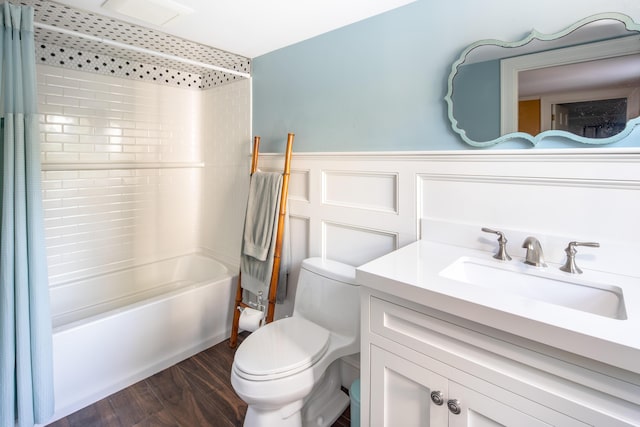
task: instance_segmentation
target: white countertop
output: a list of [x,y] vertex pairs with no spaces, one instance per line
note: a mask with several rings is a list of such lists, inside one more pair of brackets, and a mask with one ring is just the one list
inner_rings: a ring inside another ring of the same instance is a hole
[[[424,240],[420,240],[359,267],[356,272],[356,280],[361,285],[478,323],[640,374],[640,278],[587,270],[576,279],[581,281],[612,284],[621,288],[624,297],[627,318],[623,320],[606,317],[506,292],[501,292],[443,277],[438,273],[461,257],[492,260],[492,253]],[[545,272],[562,277],[575,279],[577,275],[561,272],[556,264],[550,263]],[[494,261],[508,263],[522,263],[522,259],[514,257],[512,261]]]

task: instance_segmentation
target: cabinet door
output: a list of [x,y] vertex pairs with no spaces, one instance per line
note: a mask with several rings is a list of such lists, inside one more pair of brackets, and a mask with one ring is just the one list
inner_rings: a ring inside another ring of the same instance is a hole
[[[448,423],[448,413],[446,402],[448,383],[447,379],[423,367],[417,365],[399,356],[372,345],[370,349],[371,373],[370,410],[370,423],[372,427],[383,426],[424,427],[428,426],[437,427],[445,427]],[[443,405],[437,405],[431,398],[432,392],[441,393]]]
[[553,425],[546,423],[523,412],[505,404],[497,399],[477,392],[454,382],[449,381],[449,396],[448,400],[457,400],[457,406],[460,410],[460,414],[456,414],[451,410],[449,420],[449,426],[454,427],[464,427],[468,426],[481,427],[515,426],[520,427],[531,427],[548,426]]

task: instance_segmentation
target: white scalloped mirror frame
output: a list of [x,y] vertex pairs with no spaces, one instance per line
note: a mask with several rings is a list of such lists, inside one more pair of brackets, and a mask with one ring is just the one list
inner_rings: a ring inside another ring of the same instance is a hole
[[[588,24],[603,20],[612,20],[619,21],[629,31],[640,31],[640,26],[628,16],[620,13],[602,13],[585,18],[559,32],[547,35],[533,30],[524,39],[513,42],[508,42],[492,39],[481,40],[472,44],[466,48],[452,65],[448,81],[448,90],[445,98],[448,108],[448,115],[452,128],[462,139],[466,143],[475,147],[488,147],[507,141],[516,139],[528,141],[534,146],[542,140],[551,137],[557,137],[584,144],[597,145],[611,144],[621,140],[631,133],[634,127],[640,123],[640,116],[629,120],[623,130],[612,136],[605,138],[589,138],[561,130],[547,130],[535,135],[522,132],[508,132],[513,126],[512,122],[517,119],[517,98],[512,94],[517,94],[517,78],[507,79],[508,83],[502,83],[501,96],[501,122],[509,121],[505,124],[500,123],[501,135],[497,138],[486,141],[477,141],[468,136],[466,130],[462,128],[454,115],[454,81],[459,70],[474,49],[486,46],[497,48],[512,48],[523,47],[532,41],[553,42],[571,34]],[[519,68],[515,66],[510,69],[510,73],[516,73],[527,67],[536,68],[530,64]],[[511,96],[514,100],[508,101],[504,96]],[[601,49],[587,49],[593,51],[601,52]],[[640,42],[636,51],[640,54]],[[610,56],[614,56],[617,54],[612,52]],[[581,60],[576,58],[576,62]]]

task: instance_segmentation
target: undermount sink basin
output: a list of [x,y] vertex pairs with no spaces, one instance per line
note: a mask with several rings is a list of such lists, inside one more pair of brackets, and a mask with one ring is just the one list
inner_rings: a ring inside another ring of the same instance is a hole
[[485,260],[469,257],[461,257],[442,270],[439,275],[446,278],[492,290],[516,295],[614,319],[625,320],[627,317],[622,290],[618,286],[585,281],[580,278],[563,277],[565,273],[538,269],[513,260],[510,264],[489,260]]

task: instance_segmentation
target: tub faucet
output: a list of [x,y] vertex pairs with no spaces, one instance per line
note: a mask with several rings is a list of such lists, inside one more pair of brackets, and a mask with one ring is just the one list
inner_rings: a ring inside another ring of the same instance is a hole
[[525,263],[531,265],[538,267],[545,267],[547,266],[544,260],[543,251],[540,243],[538,239],[534,237],[530,236],[525,239],[522,247],[527,249]]

